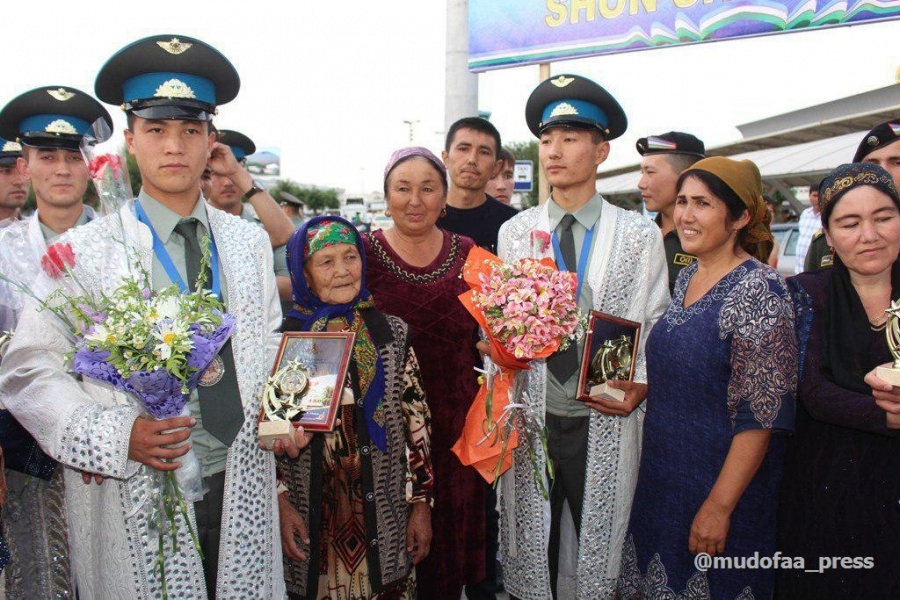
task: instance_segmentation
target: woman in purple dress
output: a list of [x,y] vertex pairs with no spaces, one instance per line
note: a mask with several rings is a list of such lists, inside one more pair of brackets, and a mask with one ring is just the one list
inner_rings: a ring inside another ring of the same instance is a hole
[[835,249],[834,266],[802,274],[790,280],[796,296],[800,336],[802,358],[798,396],[797,429],[787,463],[779,513],[779,548],[784,554],[804,558],[805,569],[779,570],[777,596],[783,598],[899,598],[900,590],[900,416],[881,409],[872,393],[896,397],[897,387],[892,390],[869,372],[892,359],[885,333],[891,300],[900,298],[900,197],[890,175],[877,165],[858,163],[839,166],[822,182],[820,195],[821,217],[829,245]]
[[765,264],[772,243],[758,168],[751,162],[716,157],[700,161],[680,176],[674,218],[684,251],[697,256],[697,262],[683,270],[676,282],[672,304],[650,333],[647,344],[648,398],[640,469],[623,559],[620,589],[623,598],[753,598],[769,598],[773,589],[772,570],[742,568],[699,570],[694,559],[701,555],[740,560],[756,555],[771,557],[775,543],[775,515],[783,442],[774,432],[791,430],[793,424],[797,358],[793,308],[784,278]]
[[478,583],[485,578],[485,500],[486,484],[474,468],[463,466],[450,449],[460,436],[467,412],[477,392],[477,325],[457,297],[469,288],[459,276],[473,241],[437,228],[436,222],[446,202],[447,176],[442,162],[426,148],[413,147],[394,152],[386,168],[384,186],[387,210],[393,221],[392,228],[373,232],[365,236],[368,286],[380,311],[402,318],[411,327],[413,347],[419,360],[427,399],[432,414],[431,455],[434,477],[433,537],[429,556],[417,566],[419,598],[459,600],[464,585]]

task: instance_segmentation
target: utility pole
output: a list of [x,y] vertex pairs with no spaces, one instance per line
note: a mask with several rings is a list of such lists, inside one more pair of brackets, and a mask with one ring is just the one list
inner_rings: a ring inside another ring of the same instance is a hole
[[405,120],[402,122],[408,126],[409,138],[409,144],[412,145],[414,141],[414,125],[420,122],[420,120]]
[[445,92],[445,130],[448,130],[452,123],[463,117],[478,116],[478,76],[468,70],[468,0],[447,0],[447,18]]

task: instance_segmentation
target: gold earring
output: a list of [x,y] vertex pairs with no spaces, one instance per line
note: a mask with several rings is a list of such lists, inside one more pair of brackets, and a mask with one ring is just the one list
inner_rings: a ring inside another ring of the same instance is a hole
[[384,211],[384,215],[387,217],[391,217],[391,212],[389,208],[386,208]]
[[445,206],[444,208],[442,208],[440,215],[440,217],[446,217],[447,215],[447,210]]

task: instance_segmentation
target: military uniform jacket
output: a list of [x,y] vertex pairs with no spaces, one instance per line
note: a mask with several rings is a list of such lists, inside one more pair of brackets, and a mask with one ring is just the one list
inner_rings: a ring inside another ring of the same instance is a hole
[[[613,595],[619,571],[623,544],[639,467],[643,410],[641,406],[624,419],[591,411],[585,489],[580,541],[575,551],[576,565],[564,565],[565,549],[561,549],[560,577],[575,576],[577,598],[607,598]],[[639,213],[618,208],[601,199],[602,211],[598,223],[587,277],[593,296],[593,309],[642,324],[641,340],[635,360],[634,381],[646,382],[646,364],[643,348],[650,330],[670,302],[666,262],[660,229]],[[544,500],[541,486],[535,481],[533,468],[524,436],[520,434],[520,446],[514,450],[513,465],[502,477],[500,502],[501,552],[506,589],[523,600],[551,598],[547,551],[550,522],[549,502]],[[501,260],[512,261],[535,255],[530,238],[534,229],[550,233],[547,203],[514,216],[501,228],[498,247]],[[529,407],[540,424],[544,421],[547,371],[545,360],[534,360],[526,373]],[[545,473],[546,457],[539,440],[535,439],[530,449],[539,461],[538,472]],[[543,256],[552,255],[552,245]]]
[[[154,565],[158,550],[158,535],[149,529],[150,489],[155,479],[153,469],[127,458],[132,424],[141,411],[127,395],[87,379],[82,385],[63,369],[64,355],[73,347],[71,338],[57,318],[30,305],[22,313],[16,335],[0,371],[0,399],[48,453],[66,467],[66,494],[72,569],[81,598],[161,598],[160,576]],[[237,317],[233,338],[233,349],[245,421],[229,451],[227,461],[217,591],[217,598],[281,598],[284,590],[273,455],[256,447],[260,392],[276,351],[281,317],[272,269],[272,256],[268,239],[259,228],[207,205],[209,221],[217,246],[229,299],[228,309]],[[71,243],[82,272],[91,274],[83,284],[91,290],[113,291],[129,268],[123,243],[135,248],[146,271],[152,271],[152,238],[148,228],[136,220],[131,202],[119,212],[68,232],[58,241]],[[184,522],[179,525],[178,553],[167,544],[165,566],[168,594],[174,598],[207,598],[201,563]],[[76,468],[106,477],[102,485],[84,485]],[[192,521],[194,507],[187,505]]]

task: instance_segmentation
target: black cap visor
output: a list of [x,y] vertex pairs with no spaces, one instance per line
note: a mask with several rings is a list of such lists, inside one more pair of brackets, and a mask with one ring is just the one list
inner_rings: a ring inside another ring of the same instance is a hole
[[68,150],[79,151],[84,136],[73,134],[61,134],[41,132],[27,132],[20,135],[18,141],[23,145],[35,148],[44,149],[64,149]]
[[202,121],[211,121],[215,114],[215,109],[205,103],[187,100],[159,99],[152,99],[131,103],[125,103],[124,108],[126,112],[148,120],[179,120]]
[[595,120],[573,115],[563,115],[565,116],[552,117],[539,123],[539,133],[542,133],[551,128],[558,127],[568,127],[580,129],[598,131],[604,135],[604,139],[608,139],[609,130],[603,127]]

